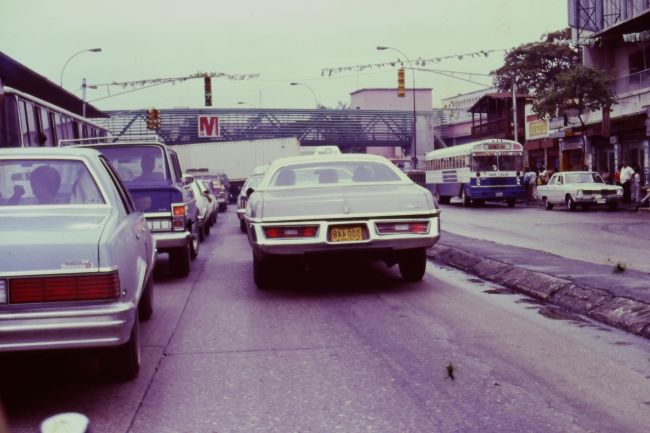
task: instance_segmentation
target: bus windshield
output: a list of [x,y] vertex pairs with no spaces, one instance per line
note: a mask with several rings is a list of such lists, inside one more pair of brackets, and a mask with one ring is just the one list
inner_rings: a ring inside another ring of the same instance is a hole
[[472,163],[472,170],[477,172],[498,171],[521,171],[523,167],[523,159],[521,154],[516,152],[491,153],[485,152],[482,152],[473,154]]

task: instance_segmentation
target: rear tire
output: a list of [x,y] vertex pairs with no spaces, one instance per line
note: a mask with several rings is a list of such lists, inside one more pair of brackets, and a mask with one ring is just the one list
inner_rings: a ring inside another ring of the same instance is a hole
[[608,204],[608,210],[613,211],[617,211],[618,209],[618,204],[617,202],[613,202]]
[[449,204],[450,202],[451,197],[447,196],[440,196],[439,203],[442,204]]
[[273,284],[274,270],[271,261],[269,257],[263,258],[258,258],[253,255],[253,271],[254,281],[258,289],[263,290],[267,290],[273,288]]
[[218,208],[219,212],[226,212],[227,210],[227,203],[220,203]]
[[194,222],[191,227],[192,227],[190,241],[190,257],[193,261],[198,255],[200,247],[200,240],[202,233],[202,227],[198,226],[198,223]]
[[547,210],[552,210],[554,206],[555,205],[551,204],[547,196],[543,198],[544,204],[544,208]]
[[128,341],[122,345],[111,349],[110,355],[108,356],[109,366],[115,378],[120,381],[128,381],[133,379],[138,375],[141,361],[140,342],[139,319],[137,309],[136,311],[134,324]]
[[148,281],[143,290],[140,300],[138,304],[138,316],[141,321],[148,321],[152,317],[154,308],[153,309],[154,299],[154,289],[153,276],[151,275]]
[[172,276],[173,275],[176,277],[184,277],[188,275],[190,271],[190,257],[189,244],[183,247],[174,249],[169,252],[169,259]]
[[205,225],[203,228],[203,234],[204,238],[208,237],[210,235],[210,231],[211,231],[210,225]]
[[470,207],[472,202],[471,199],[466,193],[466,191],[464,187],[461,192],[462,205],[465,207]]
[[400,273],[406,281],[414,282],[422,280],[426,270],[426,264],[427,260],[426,255],[426,250],[423,248],[417,248],[419,249],[407,250],[401,253],[398,261]]
[[507,199],[507,206],[511,208],[514,208],[516,204],[516,200],[514,198],[511,198]]

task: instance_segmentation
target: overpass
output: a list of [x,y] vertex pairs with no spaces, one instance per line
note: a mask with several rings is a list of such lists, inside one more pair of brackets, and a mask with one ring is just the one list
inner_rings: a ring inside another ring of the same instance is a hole
[[[108,128],[117,137],[124,135],[147,135],[157,133],[165,143],[172,145],[206,142],[235,141],[284,137],[297,137],[302,146],[310,146],[335,144],[343,148],[384,146],[410,148],[413,130],[413,113],[408,111],[352,110],[348,109],[271,109],[251,108],[227,109],[160,109],[160,128],[156,131],[147,129],[147,110],[131,110],[107,111],[110,119],[94,119],[97,123]],[[218,116],[221,136],[214,138],[203,138],[198,135],[198,117],[207,115]],[[422,117],[427,117],[435,130],[444,123],[444,117],[434,112],[417,112],[418,120]]]

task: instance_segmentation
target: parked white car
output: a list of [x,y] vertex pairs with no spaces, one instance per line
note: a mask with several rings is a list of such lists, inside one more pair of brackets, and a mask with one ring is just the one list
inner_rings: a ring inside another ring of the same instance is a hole
[[94,149],[11,148],[0,150],[0,297],[0,352],[105,347],[110,351],[110,367],[122,380],[137,376],[140,364],[140,342],[138,321],[150,318],[153,311],[153,272],[156,256],[156,247],[143,213],[136,210],[130,195],[115,170],[106,158]]
[[597,205],[606,205],[611,210],[616,210],[623,197],[623,189],[619,186],[606,184],[598,173],[587,171],[579,172],[559,172],[554,174],[546,185],[537,186],[537,194],[542,200],[546,209],[551,210],[556,205],[565,205],[570,211],[574,211],[579,206],[585,209]]

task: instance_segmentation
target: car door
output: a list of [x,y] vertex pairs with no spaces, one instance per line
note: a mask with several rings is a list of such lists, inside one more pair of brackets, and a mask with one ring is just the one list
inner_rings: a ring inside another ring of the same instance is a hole
[[130,279],[131,287],[143,287],[152,269],[154,253],[154,241],[149,231],[147,223],[144,214],[136,210],[132,199],[128,191],[124,186],[112,166],[105,157],[100,156],[103,165],[106,170],[119,197],[125,221],[124,220],[125,229],[128,233],[129,238],[124,241],[124,245],[128,246],[129,250],[120,252],[126,268],[132,267],[136,265],[132,272],[129,272],[126,278]]

